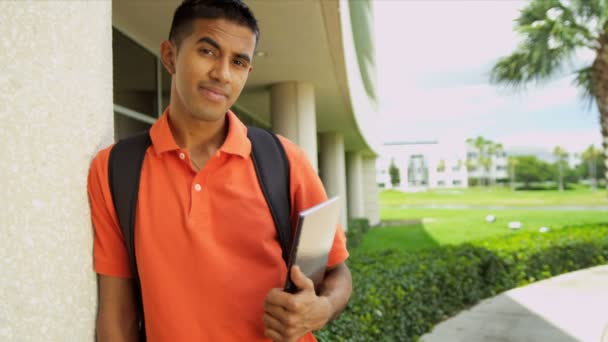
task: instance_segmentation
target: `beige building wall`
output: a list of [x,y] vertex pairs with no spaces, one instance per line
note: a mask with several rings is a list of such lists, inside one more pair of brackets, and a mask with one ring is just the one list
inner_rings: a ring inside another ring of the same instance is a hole
[[364,202],[363,179],[362,158],[360,153],[356,152],[348,152],[346,155],[346,172],[347,180],[348,210],[349,218],[360,218],[365,217]]
[[362,158],[363,180],[364,206],[365,216],[369,219],[370,225],[376,225],[380,223],[379,199],[378,186],[376,180],[376,158],[374,157]]
[[96,151],[111,142],[113,137],[112,92],[111,1],[2,1],[0,13],[0,105],[0,135],[2,142],[0,217],[0,341],[93,341],[96,306],[96,284],[92,264],[92,234],[86,189],[87,175],[90,161]]
[[313,168],[318,171],[317,148],[317,130],[315,108],[314,86],[310,83],[302,82],[285,82],[276,84],[271,87],[271,116],[273,131],[286,137],[298,145],[306,154]]
[[340,133],[334,132],[327,132],[320,134],[320,173],[321,179],[325,187],[328,197],[339,196],[341,203],[340,223],[347,231],[348,225],[347,192],[345,162],[344,139]]

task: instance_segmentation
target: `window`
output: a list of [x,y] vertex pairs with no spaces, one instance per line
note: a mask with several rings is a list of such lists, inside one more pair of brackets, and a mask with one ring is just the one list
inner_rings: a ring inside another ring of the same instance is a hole
[[453,180],[452,183],[454,186],[460,186],[462,185],[462,181],[460,180]]
[[438,181],[437,183],[438,187],[444,187],[445,185],[445,181],[441,180],[443,181]]
[[157,57],[113,27],[113,93],[115,127],[115,139],[120,139],[141,131],[148,129],[158,116],[159,112],[158,100],[157,67]]

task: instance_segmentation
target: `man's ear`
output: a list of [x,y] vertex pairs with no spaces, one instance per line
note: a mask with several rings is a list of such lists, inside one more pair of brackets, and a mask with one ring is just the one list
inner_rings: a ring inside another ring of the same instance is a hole
[[174,75],[176,70],[175,65],[177,54],[177,49],[175,45],[169,40],[165,40],[161,43],[160,50],[160,55],[161,61],[165,68],[169,74]]

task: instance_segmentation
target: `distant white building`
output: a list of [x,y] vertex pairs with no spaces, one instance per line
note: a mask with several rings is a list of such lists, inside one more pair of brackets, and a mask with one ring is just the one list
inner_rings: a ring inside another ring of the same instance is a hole
[[[404,191],[422,191],[432,188],[462,188],[468,186],[468,174],[466,166],[466,147],[464,143],[440,143],[436,141],[413,141],[411,142],[392,142],[384,144],[377,162],[377,181],[380,186],[386,188],[394,188]],[[392,160],[400,171],[400,184],[395,187],[392,186],[389,171]]]

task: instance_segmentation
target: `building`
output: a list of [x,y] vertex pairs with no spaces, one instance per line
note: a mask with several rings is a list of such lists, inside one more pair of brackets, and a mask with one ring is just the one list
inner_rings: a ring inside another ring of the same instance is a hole
[[[438,188],[462,188],[468,186],[468,174],[465,163],[466,154],[464,144],[450,143],[441,143],[437,141],[414,141],[410,142],[393,142],[385,143],[381,150],[381,154],[378,160],[378,167],[377,180],[381,188],[393,188],[404,191],[423,191]],[[389,168],[392,161],[400,172],[400,184],[393,187],[390,179]]]
[[[2,133],[5,143],[1,173],[3,186],[0,254],[2,279],[0,285],[0,340],[59,340],[93,341],[96,300],[95,275],[91,267],[92,235],[86,190],[88,165],[96,152],[118,138],[149,127],[168,103],[168,78],[158,60],[159,42],[167,37],[172,15],[179,0],[137,1],[32,1],[3,2],[1,8],[0,60],[4,70],[0,74]],[[269,128],[287,137],[302,147],[319,173],[329,194],[343,197],[343,225],[348,218],[367,217],[373,224],[379,221],[375,161],[380,145],[375,127],[377,110],[373,48],[371,1],[306,1],[247,1],[259,19],[262,37],[254,63],[255,69],[234,110],[246,123]]]

